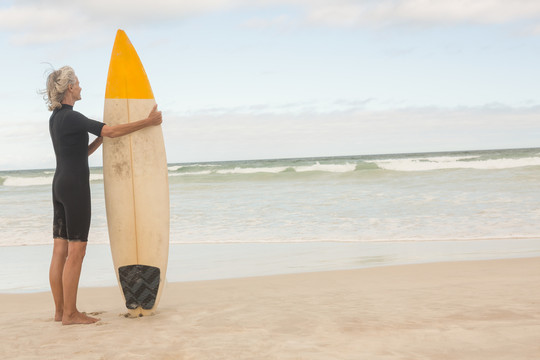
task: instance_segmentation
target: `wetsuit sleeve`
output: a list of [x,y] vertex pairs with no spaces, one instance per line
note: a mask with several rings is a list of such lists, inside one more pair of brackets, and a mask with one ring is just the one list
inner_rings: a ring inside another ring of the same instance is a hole
[[87,132],[91,133],[98,137],[101,136],[101,131],[105,124],[101,122],[94,120],[89,119],[81,113],[74,111],[75,118],[76,124]]

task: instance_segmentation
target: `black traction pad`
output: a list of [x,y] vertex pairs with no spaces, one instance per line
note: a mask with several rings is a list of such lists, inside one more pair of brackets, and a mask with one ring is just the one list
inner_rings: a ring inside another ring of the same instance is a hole
[[139,306],[146,310],[152,309],[155,303],[160,281],[160,269],[156,267],[144,265],[127,265],[118,268],[120,281],[126,302],[126,307],[129,309],[137,309]]

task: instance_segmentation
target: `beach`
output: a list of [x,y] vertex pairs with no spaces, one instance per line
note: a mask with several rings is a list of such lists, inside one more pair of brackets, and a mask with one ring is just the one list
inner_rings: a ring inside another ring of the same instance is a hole
[[[537,94],[540,72],[534,52],[540,52],[540,1],[476,1],[472,7],[449,1],[153,1],[150,7],[118,0],[67,2],[3,1],[0,10],[3,63],[4,138],[0,150],[0,359],[342,360],[540,360],[540,98]],[[59,317],[67,324],[94,320],[74,312],[74,305],[97,322],[63,326]]]
[[531,258],[431,263],[378,267],[353,270],[319,272],[203,281],[172,282],[167,284],[158,312],[155,316],[133,319],[125,318],[118,287],[81,288],[79,292],[79,309],[100,316],[101,321],[93,325],[63,326],[53,321],[53,303],[50,293],[1,294],[0,333],[2,340],[0,356],[6,359],[340,359],[537,359],[540,352],[540,257]]

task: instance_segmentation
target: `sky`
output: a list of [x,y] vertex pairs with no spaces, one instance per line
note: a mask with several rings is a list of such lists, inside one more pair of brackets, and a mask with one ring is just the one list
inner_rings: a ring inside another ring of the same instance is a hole
[[[74,107],[91,119],[102,120],[106,79],[112,47],[117,29],[125,30],[143,62],[164,120],[163,127],[168,163],[234,160],[513,148],[540,147],[540,0],[206,0],[87,0],[0,0],[0,98],[2,138],[0,145],[0,170],[54,168],[55,159],[48,131],[49,112],[39,90],[44,89],[47,71],[69,64],[76,70],[82,89],[82,99]],[[91,166],[102,165],[100,150],[90,157]]]

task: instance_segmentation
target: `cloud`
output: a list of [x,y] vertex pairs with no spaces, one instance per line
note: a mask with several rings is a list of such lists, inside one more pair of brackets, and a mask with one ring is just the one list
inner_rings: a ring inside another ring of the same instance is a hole
[[377,27],[389,25],[411,24],[420,25],[440,25],[464,23],[487,24],[497,24],[508,23],[528,19],[538,19],[540,15],[540,2],[533,0],[518,0],[510,2],[503,0],[456,0],[452,1],[444,0],[377,0],[355,1],[344,0],[335,2],[331,1],[317,2],[317,5],[309,6],[307,17],[312,23],[325,24],[335,26],[373,26]]
[[265,29],[272,28],[289,29],[293,28],[297,25],[298,21],[289,14],[283,14],[270,18],[261,18],[263,17],[252,18],[246,21],[242,25],[249,29]]
[[192,15],[200,14],[230,8],[236,5],[240,1],[228,0],[201,0],[195,1],[153,0],[152,3],[127,0],[96,0],[79,2],[60,0],[14,0],[11,6],[0,6],[0,29],[12,33],[11,41],[17,45],[29,45],[45,43],[53,43],[76,38],[83,34],[94,32],[105,27],[117,27],[133,25],[150,26],[162,21],[175,20]]
[[[341,27],[357,27],[380,28],[391,26],[433,26],[465,24],[503,24],[540,19],[540,3],[536,0],[518,0],[514,1],[500,0],[365,0],[270,0],[258,2],[259,6],[286,5],[292,5],[302,13],[302,17],[295,19],[301,23],[320,26]],[[284,15],[270,18],[255,18],[246,22],[246,26],[259,28],[274,27],[281,27],[285,24],[290,26],[292,19]]]
[[[480,24],[501,24],[540,19],[540,2],[536,0],[396,0],[247,0],[154,0],[150,3],[128,0],[96,0],[79,2],[63,0],[13,0],[10,6],[0,6],[0,29],[13,33],[12,41],[19,45],[56,42],[77,37],[81,34],[92,32],[104,27],[115,27],[132,25],[141,26],[150,26],[160,22],[177,20],[192,16],[240,8],[250,10],[280,9],[281,14],[276,16],[274,12],[268,17],[261,16],[240,20],[240,24],[252,28],[282,27],[290,28],[295,25],[309,25],[339,27],[372,27],[377,28],[396,25],[433,26],[467,23]],[[539,33],[535,29],[527,33],[534,34]]]
[[314,100],[296,101],[298,102],[257,104],[229,107],[211,107],[199,109],[189,109],[178,115],[185,116],[214,116],[231,115],[235,116],[239,115],[243,116],[274,115],[282,114],[289,115],[294,115],[306,113],[320,114],[327,113],[340,113],[351,112],[365,109],[370,104],[376,102],[372,97],[365,99],[338,99],[330,101]]
[[536,24],[530,25],[529,26],[524,28],[520,31],[521,35],[532,36],[540,36],[540,23]]
[[288,113],[274,112],[254,113],[223,111],[219,113],[202,111],[188,115],[169,114],[164,125],[168,157],[171,162],[292,157],[371,154],[380,153],[395,153],[529,147],[538,146],[540,106],[516,108],[498,104],[487,104],[483,106],[446,108],[432,107],[398,108],[378,111],[358,107],[351,101],[353,109],[323,112],[311,111]]
[[73,9],[51,6],[44,6],[37,2],[34,4],[23,5],[17,6],[16,5],[6,8],[0,8],[0,29],[9,32],[13,34],[11,41],[17,45],[30,45],[44,43],[53,43],[72,39],[92,29],[94,25],[86,16],[82,16],[72,10]]

